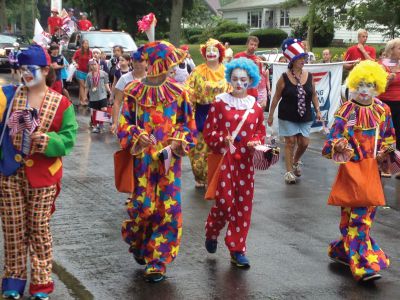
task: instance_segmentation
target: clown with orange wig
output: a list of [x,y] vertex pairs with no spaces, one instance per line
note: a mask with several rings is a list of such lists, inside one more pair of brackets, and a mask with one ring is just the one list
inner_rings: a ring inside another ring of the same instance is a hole
[[225,78],[225,68],[222,62],[225,55],[225,48],[220,42],[214,39],[209,39],[206,44],[200,46],[200,51],[206,62],[196,67],[189,77],[187,82],[190,89],[190,99],[194,107],[196,124],[199,133],[196,147],[191,150],[190,157],[192,168],[196,183],[196,187],[204,187],[207,179],[207,164],[206,160],[208,149],[202,134],[205,121],[211,104],[214,100],[216,95],[229,91],[229,86]]

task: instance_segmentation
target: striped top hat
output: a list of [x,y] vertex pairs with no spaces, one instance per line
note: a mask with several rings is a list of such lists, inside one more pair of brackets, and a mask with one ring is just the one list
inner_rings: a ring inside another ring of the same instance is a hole
[[303,46],[300,39],[293,38],[289,38],[285,40],[284,39],[282,46],[283,55],[292,62],[300,58],[301,57],[307,57],[308,55],[304,50]]

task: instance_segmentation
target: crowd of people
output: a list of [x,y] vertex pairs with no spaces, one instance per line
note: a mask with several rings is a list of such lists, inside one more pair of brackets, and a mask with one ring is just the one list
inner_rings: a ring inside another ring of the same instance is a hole
[[[229,44],[211,38],[199,47],[204,63],[195,66],[186,44],[178,48],[166,41],[148,42],[133,53],[124,53],[123,46],[114,46],[112,60],[106,61],[100,49],[91,49],[88,41],[84,39],[70,62],[76,66],[75,76],[79,84],[79,104],[91,108],[92,133],[104,132],[103,121],[98,119],[98,112],[105,111],[112,105],[112,131],[133,161],[133,188],[126,203],[129,218],[122,223],[122,236],[137,263],[144,266],[144,278],[151,283],[165,280],[166,268],[178,255],[182,231],[181,184],[181,163],[184,156],[189,156],[194,177],[194,188],[204,189],[205,197],[215,201],[206,220],[205,231],[205,248],[210,253],[216,253],[221,230],[227,225],[225,240],[233,266],[246,269],[250,267],[246,244],[247,235],[250,228],[255,176],[254,155],[266,141],[266,127],[278,121],[279,135],[284,138],[285,182],[294,185],[302,174],[301,159],[308,147],[313,107],[317,121],[322,119],[312,74],[303,68],[314,59],[301,39],[289,38],[282,42],[282,53],[288,68],[278,80],[273,99],[268,103],[271,92],[268,68],[256,54],[259,42],[257,37],[249,35],[245,51],[234,54]],[[74,145],[77,129],[74,111],[63,83],[67,61],[60,55],[58,44],[52,44],[48,51],[36,44],[14,55],[23,85],[3,86],[0,93],[1,122],[0,211],[5,239],[5,271],[3,277],[2,293],[5,298],[17,299],[23,294],[27,279],[27,256],[32,264],[30,290],[33,299],[46,300],[55,287],[51,277],[52,249],[49,221],[60,186],[62,166],[60,157],[68,154]],[[341,164],[329,198],[329,205],[341,206],[340,239],[330,243],[328,255],[334,261],[348,266],[357,281],[366,282],[380,279],[379,271],[389,266],[389,259],[369,235],[377,206],[385,204],[379,174],[390,173],[390,163],[400,145],[399,67],[400,53],[399,38],[388,42],[382,60],[377,64],[374,48],[367,45],[367,31],[359,30],[359,43],[346,51],[344,67],[350,71],[346,84],[349,90],[345,99],[335,114],[335,119],[322,151],[323,156]],[[56,21],[58,11],[52,10],[53,15],[49,21],[49,30],[54,33],[59,29]],[[329,63],[332,57],[328,48],[323,53],[323,63]],[[80,29],[91,27],[83,14]],[[274,112],[278,108],[278,120],[274,120]],[[264,113],[267,108],[270,113],[265,121]]]

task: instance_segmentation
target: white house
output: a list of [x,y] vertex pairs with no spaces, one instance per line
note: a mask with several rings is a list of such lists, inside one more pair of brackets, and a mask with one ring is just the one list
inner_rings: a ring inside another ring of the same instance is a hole
[[[292,30],[290,26],[290,20],[304,17],[308,11],[308,7],[304,4],[286,9],[282,7],[286,0],[226,0],[222,0],[220,10],[224,19],[228,19],[236,22],[249,25],[251,30],[254,30],[264,28],[278,28],[290,34]],[[345,29],[346,28],[339,28],[335,30],[334,40],[342,40],[345,42],[357,42],[357,32]],[[368,43],[382,43],[386,41],[382,34],[377,32],[369,32]]]

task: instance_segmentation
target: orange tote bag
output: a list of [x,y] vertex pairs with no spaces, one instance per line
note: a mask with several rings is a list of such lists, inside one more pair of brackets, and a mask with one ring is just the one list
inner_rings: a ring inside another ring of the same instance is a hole
[[128,149],[122,149],[114,153],[114,163],[115,185],[117,190],[122,193],[133,193],[134,189],[133,162],[133,157]]

